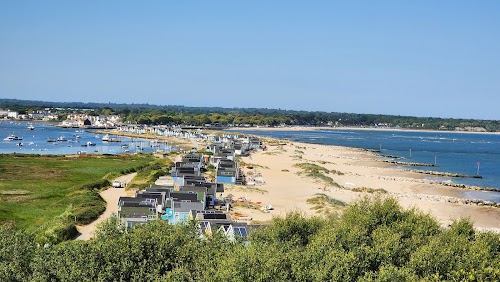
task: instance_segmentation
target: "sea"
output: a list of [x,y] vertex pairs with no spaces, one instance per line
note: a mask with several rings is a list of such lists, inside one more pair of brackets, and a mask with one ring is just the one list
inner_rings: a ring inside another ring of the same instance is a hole
[[[21,154],[53,154],[57,155],[74,154],[132,154],[140,152],[144,153],[153,152],[158,150],[167,151],[172,151],[177,150],[166,143],[139,138],[134,138],[121,136],[109,135],[112,138],[121,142],[108,142],[101,140],[106,134],[101,134],[96,130],[91,129],[87,130],[76,128],[63,128],[48,124],[37,122],[33,123],[14,121],[0,121],[0,154],[20,153]],[[23,138],[22,140],[10,141],[4,141],[2,140],[10,135],[12,135]],[[35,128],[32,130],[28,129],[31,124]],[[67,141],[57,141],[59,139]]]
[[412,162],[430,164],[436,164],[436,167],[403,167],[395,165],[394,168],[403,168],[438,171],[470,175],[480,175],[484,178],[456,178],[427,176],[427,179],[498,189],[499,192],[493,191],[462,191],[462,197],[500,202],[500,134],[485,134],[449,132],[431,132],[388,130],[337,130],[296,131],[248,130],[237,130],[237,132],[283,139],[307,143],[344,146],[379,151],[380,159],[392,159],[386,156],[396,156],[400,158],[394,160],[405,162]]

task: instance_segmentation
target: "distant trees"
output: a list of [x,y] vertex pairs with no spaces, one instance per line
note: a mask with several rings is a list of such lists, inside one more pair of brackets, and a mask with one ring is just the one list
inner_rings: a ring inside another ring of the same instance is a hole
[[100,114],[104,115],[115,114],[120,114],[125,122],[153,125],[180,124],[202,126],[206,124],[233,125],[239,125],[243,124],[265,126],[276,126],[281,124],[294,125],[323,126],[327,125],[350,126],[374,126],[378,125],[414,129],[450,130],[461,129],[483,129],[490,132],[500,132],[500,120],[482,120],[450,119],[430,117],[395,116],[389,115],[322,112],[295,111],[272,109],[201,107],[165,106],[142,104],[85,103],[62,103],[8,99],[0,99],[0,108],[9,107],[14,110],[23,111],[55,107],[62,108],[69,112],[73,109],[93,109],[92,114]]
[[181,112],[177,112],[170,110],[140,110],[140,114],[133,112],[124,115],[124,120],[131,122],[142,124],[155,125],[183,124],[188,125],[203,126],[207,124],[215,124],[223,126],[231,125],[276,126],[283,124],[290,125],[323,126],[331,125],[342,126],[363,126],[367,127],[382,126],[416,129],[449,130],[475,128],[492,132],[496,131],[500,131],[500,121],[478,120],[449,119],[433,118],[409,117],[382,115],[311,112],[272,110],[261,110],[244,109],[232,110],[226,109],[215,112],[210,108],[206,108],[201,113],[197,110],[185,110]]
[[96,238],[88,242],[70,241],[50,246],[40,246],[31,235],[8,226],[0,226],[0,280],[5,281],[225,281],[442,281],[495,281],[500,279],[500,234],[474,231],[470,220],[458,220],[447,229],[441,229],[434,218],[415,209],[405,210],[398,205],[396,200],[377,198],[373,200],[363,199],[349,206],[342,215],[332,215],[326,218],[308,218],[298,213],[292,213],[283,218],[276,218],[271,225],[254,231],[247,243],[240,240],[232,241],[218,234],[202,238],[195,222],[184,225],[173,225],[160,221],[126,231],[117,225],[116,219],[111,220],[101,226]]

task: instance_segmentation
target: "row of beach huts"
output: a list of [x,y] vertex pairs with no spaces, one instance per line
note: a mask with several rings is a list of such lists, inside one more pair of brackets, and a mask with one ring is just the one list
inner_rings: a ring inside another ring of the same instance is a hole
[[[120,197],[118,203],[118,217],[121,223],[128,228],[155,220],[163,220],[172,224],[186,223],[192,220],[196,220],[203,234],[210,234],[217,231],[232,239],[238,237],[246,237],[255,226],[246,224],[249,218],[242,218],[234,221],[229,213],[232,200],[228,197],[224,197],[224,184],[245,184],[245,178],[238,166],[236,156],[248,154],[252,150],[258,149],[262,144],[258,138],[239,135],[225,135],[213,138],[211,143],[204,148],[205,154],[193,152],[187,153],[178,158],[171,170],[169,175],[160,177],[154,184],[141,191],[136,192],[133,197]],[[207,134],[189,132],[187,136],[179,137],[211,139]],[[208,168],[215,171],[214,182],[209,181],[204,175]]]

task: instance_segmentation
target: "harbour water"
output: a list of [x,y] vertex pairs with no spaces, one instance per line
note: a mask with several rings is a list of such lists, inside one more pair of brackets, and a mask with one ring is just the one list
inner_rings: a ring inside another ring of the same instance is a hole
[[144,139],[109,135],[113,140],[118,142],[109,142],[103,141],[104,134],[99,134],[94,130],[84,130],[76,128],[63,128],[41,123],[33,123],[34,130],[29,129],[31,123],[14,121],[0,121],[0,136],[2,140],[10,135],[14,135],[22,138],[22,140],[6,141],[0,141],[0,154],[18,153],[27,154],[130,154],[141,152],[145,153],[157,151],[159,149],[165,151],[172,150],[168,144]]
[[[410,169],[428,170],[462,174],[471,175],[480,175],[484,178],[452,178],[440,177],[439,180],[461,184],[500,189],[500,134],[484,134],[441,132],[415,132],[379,130],[337,130],[295,131],[237,130],[243,133],[286,139],[307,143],[344,146],[379,151],[381,158],[388,158],[383,156],[397,156],[401,158],[396,161],[436,164],[436,167],[411,167]],[[500,202],[500,192],[476,191],[468,191],[464,190],[463,195],[468,198],[475,198]],[[437,180],[429,175],[428,179]],[[409,168],[403,167],[395,166],[399,168]]]

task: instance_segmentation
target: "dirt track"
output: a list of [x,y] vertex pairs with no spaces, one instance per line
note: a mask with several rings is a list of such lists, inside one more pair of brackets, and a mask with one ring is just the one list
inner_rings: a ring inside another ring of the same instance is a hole
[[[98,224],[109,218],[112,214],[117,213],[118,205],[117,207],[118,199],[121,197],[127,196],[127,193],[124,188],[114,188],[112,187],[105,190],[100,193],[101,196],[107,203],[105,212],[99,216],[96,220],[89,224],[84,226],[77,226],[77,228],[80,233],[80,235],[74,239],[77,240],[88,240],[94,237],[94,232]],[[122,176],[114,179],[125,183],[128,183],[135,177],[137,173],[134,173]]]

